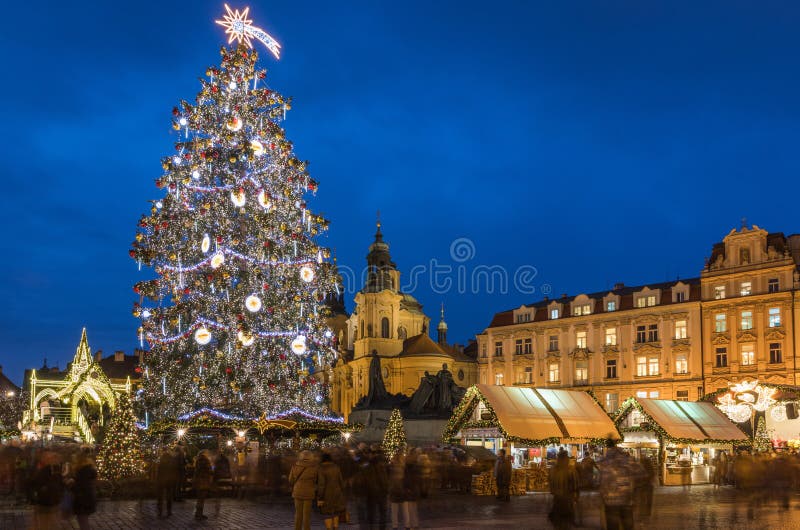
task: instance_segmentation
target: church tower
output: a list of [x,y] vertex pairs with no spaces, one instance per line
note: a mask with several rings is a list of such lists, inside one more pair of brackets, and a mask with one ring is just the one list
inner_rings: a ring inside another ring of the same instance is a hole
[[444,305],[442,302],[441,309],[441,318],[439,323],[437,327],[437,343],[441,346],[447,346],[447,331],[448,327],[445,321],[444,316]]

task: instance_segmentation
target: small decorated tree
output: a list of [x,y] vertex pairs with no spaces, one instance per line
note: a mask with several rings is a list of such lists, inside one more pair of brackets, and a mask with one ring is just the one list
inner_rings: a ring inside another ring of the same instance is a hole
[[384,436],[382,446],[384,451],[389,459],[393,458],[395,454],[403,450],[407,444],[406,434],[404,428],[403,419],[399,409],[395,408],[392,412]]
[[771,443],[768,431],[767,430],[765,420],[763,416],[759,417],[755,434],[753,444],[754,451],[759,452],[768,452],[771,448]]
[[143,471],[143,458],[140,446],[139,430],[137,426],[130,399],[125,393],[117,397],[117,403],[109,423],[105,431],[104,439],[98,454],[97,465],[100,476],[115,482],[126,478],[138,476]]

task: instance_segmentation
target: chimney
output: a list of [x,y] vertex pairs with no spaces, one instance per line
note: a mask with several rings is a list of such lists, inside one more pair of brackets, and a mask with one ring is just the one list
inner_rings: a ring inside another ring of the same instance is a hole
[[544,296],[544,301],[545,303],[549,302],[549,298],[548,296]]
[[102,356],[103,352],[101,349],[95,352],[95,362],[98,362],[102,360]]
[[114,361],[117,362],[124,362],[124,351],[120,350],[118,350],[114,352]]
[[624,283],[620,282],[616,283],[615,282],[613,290],[615,291],[623,289],[625,287]]

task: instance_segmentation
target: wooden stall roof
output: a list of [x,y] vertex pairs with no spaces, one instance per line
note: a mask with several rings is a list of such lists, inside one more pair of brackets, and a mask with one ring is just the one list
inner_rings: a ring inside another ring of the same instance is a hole
[[734,442],[747,442],[749,439],[746,434],[730,421],[724,413],[711,403],[705,402],[690,402],[641,398],[634,398],[644,412],[666,432],[669,437],[676,439],[687,439],[701,442],[705,440],[720,440]]

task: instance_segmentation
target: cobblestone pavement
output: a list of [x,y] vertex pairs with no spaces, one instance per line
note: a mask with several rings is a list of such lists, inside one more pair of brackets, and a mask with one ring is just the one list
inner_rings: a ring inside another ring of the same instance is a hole
[[[639,529],[667,530],[678,529],[724,530],[800,529],[800,495],[792,495],[790,510],[782,511],[774,501],[774,496],[768,494],[763,497],[767,502],[753,508],[753,518],[748,518],[748,500],[729,488],[716,491],[710,486],[695,486],[686,491],[679,487],[658,488],[655,495],[653,516],[636,524]],[[215,514],[214,500],[206,504],[207,521],[193,520],[194,501],[175,503],[172,518],[157,518],[154,501],[101,501],[91,520],[93,528],[98,530],[147,529],[243,529],[292,527],[293,507],[290,499],[282,498],[277,500],[260,499],[251,501],[227,499],[221,501],[219,514]],[[447,493],[420,502],[421,528],[488,528],[543,529],[550,528],[546,515],[549,508],[549,494],[531,494],[503,503],[492,498]],[[13,506],[0,500],[0,530],[26,529],[32,513],[29,508]],[[584,528],[600,528],[601,516],[599,499],[595,493],[582,498],[581,504],[585,509]],[[60,530],[78,528],[75,518],[62,521]],[[313,528],[324,528],[320,514],[313,514]],[[345,529],[354,525],[341,525]]]

